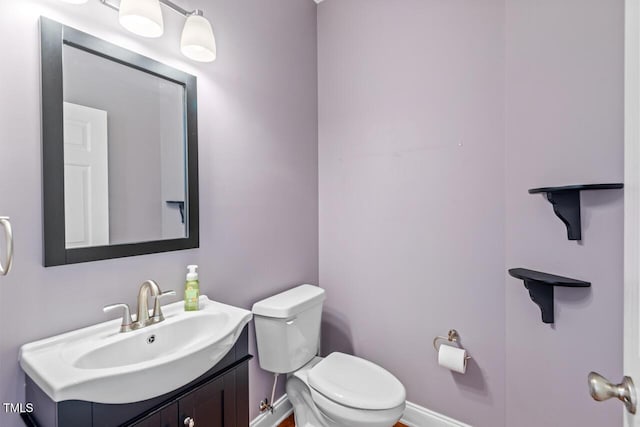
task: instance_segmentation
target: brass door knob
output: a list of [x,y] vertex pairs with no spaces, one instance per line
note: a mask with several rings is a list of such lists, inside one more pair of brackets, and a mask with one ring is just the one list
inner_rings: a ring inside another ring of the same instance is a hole
[[637,400],[636,393],[634,384],[631,378],[627,376],[624,377],[622,383],[618,384],[613,384],[608,380],[606,378],[595,372],[591,372],[588,376],[589,391],[592,398],[597,401],[603,401],[615,397],[624,403],[628,412],[635,415]]

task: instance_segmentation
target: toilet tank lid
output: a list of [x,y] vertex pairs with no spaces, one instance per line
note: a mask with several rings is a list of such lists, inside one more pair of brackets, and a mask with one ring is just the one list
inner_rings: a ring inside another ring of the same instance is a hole
[[304,284],[254,303],[252,309],[253,315],[276,318],[290,318],[315,305],[322,303],[325,298],[325,291],[320,287],[308,284]]

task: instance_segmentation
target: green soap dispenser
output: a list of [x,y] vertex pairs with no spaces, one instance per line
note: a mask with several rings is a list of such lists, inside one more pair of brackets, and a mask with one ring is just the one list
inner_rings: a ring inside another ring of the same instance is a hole
[[185,305],[184,307],[185,311],[197,311],[199,308],[199,285],[197,269],[199,267],[196,265],[190,265],[186,267],[189,271],[186,276],[185,291],[185,300],[184,298]]

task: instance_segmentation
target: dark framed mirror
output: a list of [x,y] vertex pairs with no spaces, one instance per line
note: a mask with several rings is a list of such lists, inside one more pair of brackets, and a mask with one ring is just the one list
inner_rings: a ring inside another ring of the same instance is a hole
[[198,159],[197,126],[197,80],[194,76],[41,16],[42,121],[44,266],[52,266],[194,248],[199,246]]

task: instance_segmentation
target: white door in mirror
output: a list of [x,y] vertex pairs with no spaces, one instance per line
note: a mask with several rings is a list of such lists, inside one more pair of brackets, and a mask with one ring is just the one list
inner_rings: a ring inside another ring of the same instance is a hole
[[108,152],[107,112],[102,110],[65,102],[64,107],[64,142],[65,236],[66,248],[109,245]]

